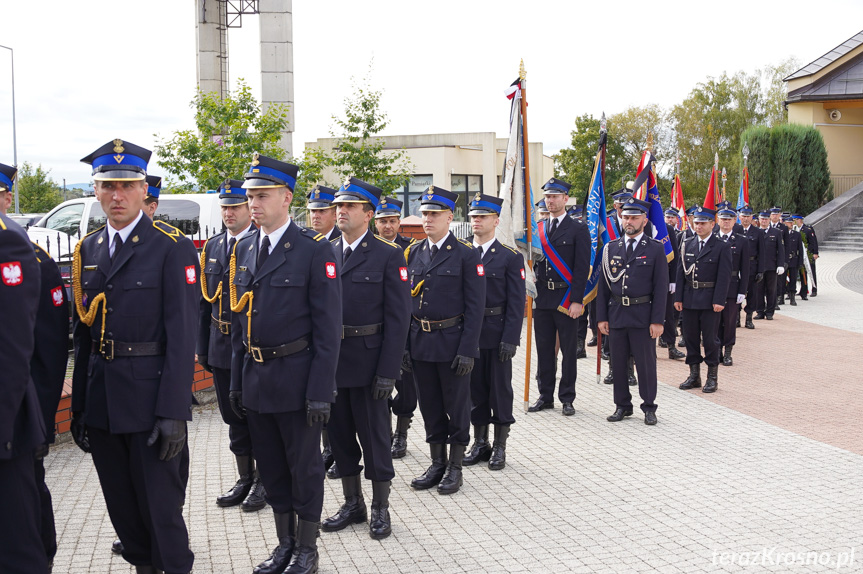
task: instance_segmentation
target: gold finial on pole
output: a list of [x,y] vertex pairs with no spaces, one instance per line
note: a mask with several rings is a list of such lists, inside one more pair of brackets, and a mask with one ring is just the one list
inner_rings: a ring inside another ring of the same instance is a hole
[[520,62],[519,73],[519,79],[521,80],[525,80],[526,78],[526,73],[523,60],[522,58]]
[[722,182],[722,194],[723,200],[725,199],[726,189],[727,174],[726,169],[727,168],[723,167],[721,176]]
[[652,152],[654,145],[653,135],[652,132],[648,131],[647,139],[646,148],[647,151],[652,153]]
[[715,159],[714,168],[718,170],[718,152],[715,152]]

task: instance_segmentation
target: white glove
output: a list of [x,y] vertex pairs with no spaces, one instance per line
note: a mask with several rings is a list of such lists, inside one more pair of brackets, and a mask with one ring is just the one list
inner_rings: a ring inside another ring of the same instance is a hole
[[745,299],[745,294],[739,294],[738,293],[736,302],[739,306],[739,304],[742,304]]
[[669,286],[669,292],[670,294],[674,294],[676,290],[676,283],[670,283]]
[[776,271],[779,276],[785,272],[785,268],[783,266],[779,266]]

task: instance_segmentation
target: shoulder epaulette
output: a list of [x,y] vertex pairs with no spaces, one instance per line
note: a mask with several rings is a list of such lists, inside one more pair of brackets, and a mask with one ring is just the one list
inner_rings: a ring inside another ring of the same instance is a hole
[[406,261],[408,260],[410,253],[411,249],[414,245],[418,245],[420,243],[415,241],[415,242],[410,243],[404,250],[404,256]]
[[177,228],[160,220],[155,220],[157,221],[153,221],[153,227],[166,235],[172,239],[176,243],[178,239],[183,236],[182,232]]
[[374,235],[375,238],[380,241],[390,246],[401,249],[400,248],[400,246],[395,243],[385,239],[378,235]]
[[51,255],[42,248],[41,246],[34,242],[32,242],[33,248],[39,262],[41,263],[42,260],[41,257],[47,257],[48,259],[52,259]]
[[468,242],[465,240],[458,238],[457,237],[458,242],[459,242],[468,247],[472,249],[473,247],[472,243]]
[[513,253],[515,254],[519,254],[519,252],[515,249],[507,245],[501,243],[501,246],[507,249]]
[[341,239],[341,237],[337,237],[330,240],[330,243],[334,245]]
[[100,231],[106,227],[105,225],[102,226],[86,234],[82,240]]

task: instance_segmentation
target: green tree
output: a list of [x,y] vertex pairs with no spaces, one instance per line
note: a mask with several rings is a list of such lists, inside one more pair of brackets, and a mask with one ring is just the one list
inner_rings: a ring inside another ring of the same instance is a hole
[[62,196],[56,183],[49,176],[50,170],[44,170],[40,163],[35,169],[29,162],[24,162],[18,171],[17,180],[20,208],[23,213],[45,213],[63,201]]
[[158,165],[168,172],[168,186],[175,191],[184,191],[216,189],[227,178],[240,178],[248,169],[253,153],[258,152],[266,156],[283,160],[286,151],[280,146],[281,133],[288,123],[287,107],[278,105],[270,106],[265,112],[253,96],[250,87],[240,78],[235,91],[221,100],[217,94],[199,91],[190,105],[195,111],[195,130],[185,130],[175,131],[170,139],[163,139],[157,134],[156,152],[159,156]]
[[799,61],[792,56],[774,65],[769,65],[760,72],[764,86],[764,122],[769,126],[774,126],[786,123],[788,114],[785,104],[787,97],[787,84],[784,79],[800,68]]
[[[590,186],[600,133],[600,120],[589,114],[585,114],[575,119],[576,129],[571,132],[571,147],[562,149],[553,156],[555,168],[555,176],[571,184],[573,188],[571,194],[583,200]],[[620,187],[622,178],[629,173],[634,177],[634,172],[637,161],[633,162],[615,136],[611,122],[608,122],[608,135],[606,153],[605,187],[607,196]]]
[[402,187],[408,182],[413,168],[405,150],[386,150],[385,140],[377,136],[389,125],[387,114],[381,108],[381,91],[370,88],[370,73],[360,84],[354,79],[350,96],[345,98],[344,117],[331,116],[336,126],[330,130],[331,136],[337,139],[337,145],[331,152],[316,148],[306,153],[302,161],[304,186],[314,181],[319,181],[325,167],[331,167],[339,178],[339,182],[328,182],[334,187],[347,178],[353,176],[378,186],[386,193]]

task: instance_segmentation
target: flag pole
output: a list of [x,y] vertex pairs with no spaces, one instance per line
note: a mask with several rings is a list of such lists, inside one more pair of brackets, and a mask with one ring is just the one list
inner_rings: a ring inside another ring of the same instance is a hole
[[712,172],[711,177],[713,181],[713,197],[711,198],[714,205],[713,206],[714,210],[717,202],[716,199],[717,191],[719,183],[718,178],[719,175],[718,170],[718,152],[715,152],[715,158],[714,167]]
[[727,174],[726,169],[727,168],[723,167],[721,176],[722,182],[722,190],[721,199],[723,202],[727,200],[726,192],[726,188]]
[[[532,270],[532,223],[526,220],[532,213],[528,141],[528,130],[526,112],[526,73],[522,59],[520,63],[519,72],[521,95],[522,136],[524,173],[524,187],[526,242],[528,254],[528,267]],[[531,365],[532,331],[532,313],[533,299],[528,295],[526,300],[527,314],[527,328],[524,396],[524,411],[528,413],[529,403]]]
[[[597,325],[597,344],[596,373],[596,380],[597,384],[601,384],[601,366],[602,340],[603,336]],[[601,146],[600,151],[601,164],[600,167],[601,171],[600,174],[602,185],[603,193],[605,193],[605,173],[606,159],[607,139],[606,143]],[[600,141],[602,141],[602,135],[604,131],[607,138],[607,119],[603,110],[600,122]],[[605,218],[606,214],[602,213],[600,217]]]

